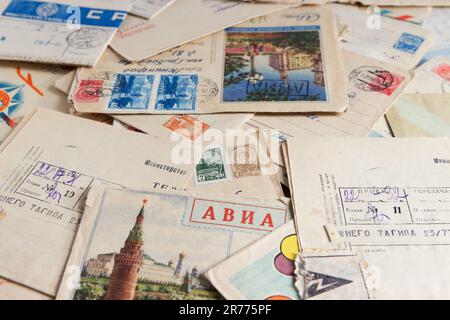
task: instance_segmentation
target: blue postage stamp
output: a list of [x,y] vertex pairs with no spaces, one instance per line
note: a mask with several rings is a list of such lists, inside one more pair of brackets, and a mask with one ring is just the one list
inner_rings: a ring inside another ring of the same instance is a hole
[[195,110],[196,104],[198,80],[198,75],[163,75],[161,78],[156,99],[155,110],[186,110],[191,111]]
[[394,48],[396,49],[404,52],[413,54],[417,52],[417,51],[421,46],[424,42],[426,40],[422,37],[408,33],[403,33],[396,43],[394,44]]
[[149,106],[152,89],[154,81],[154,75],[118,74],[113,88],[111,97],[109,102],[108,109],[121,110],[148,110]]

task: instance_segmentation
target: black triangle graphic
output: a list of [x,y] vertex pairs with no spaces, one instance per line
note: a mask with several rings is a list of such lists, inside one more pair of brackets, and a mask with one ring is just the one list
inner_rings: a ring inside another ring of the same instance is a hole
[[353,282],[353,281],[324,274],[309,271],[310,278],[308,282],[307,296],[310,298],[332,290],[345,285]]

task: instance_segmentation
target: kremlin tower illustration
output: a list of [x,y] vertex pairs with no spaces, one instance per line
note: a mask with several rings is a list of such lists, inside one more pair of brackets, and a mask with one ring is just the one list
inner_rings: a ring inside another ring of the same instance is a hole
[[114,265],[104,299],[107,300],[132,300],[134,299],[137,282],[140,269],[144,261],[143,250],[142,252],[143,239],[144,210],[147,200],[143,200],[143,204],[134,226],[131,230],[125,243],[119,254],[115,255],[114,260]]

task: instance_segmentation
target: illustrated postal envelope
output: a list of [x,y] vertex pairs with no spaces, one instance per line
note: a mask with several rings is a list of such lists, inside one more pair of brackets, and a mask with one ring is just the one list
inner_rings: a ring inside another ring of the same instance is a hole
[[348,25],[350,29],[348,36],[342,41],[342,48],[351,51],[385,62],[410,70],[416,67],[432,44],[434,40],[434,34],[420,26],[392,19],[374,14],[367,13],[357,7],[353,6],[338,4],[333,4],[332,7],[338,18],[340,23]]
[[24,0],[5,0],[0,5],[0,59],[86,66],[94,66],[111,40],[120,25],[125,18],[131,6],[131,0],[115,0],[111,1],[101,0],[56,0],[46,1]]
[[[204,276],[204,272],[215,264],[286,223],[290,218],[290,208],[282,201],[220,196],[206,196],[193,193],[162,193],[151,191],[123,189],[111,187],[93,188],[88,197],[86,208],[56,299],[132,300],[169,299],[217,299],[222,297]],[[90,295],[91,289],[95,289],[96,295]]]
[[[450,166],[450,140],[446,138],[402,138],[392,139],[354,138],[299,138],[287,141],[289,174],[297,232],[301,251],[299,268],[312,271],[308,266],[310,260],[305,256],[311,253],[328,256],[314,262],[314,272],[320,272],[331,266],[344,269],[355,267],[350,261],[339,263],[337,257],[355,256],[364,278],[365,288],[355,299],[444,299],[450,296],[450,278],[440,269],[449,262],[450,239],[448,214]],[[341,297],[336,290],[327,293],[327,299],[337,299]],[[328,161],[316,161],[325,157]],[[353,280],[344,278],[349,284]],[[307,273],[302,276],[307,280]]]
[[88,189],[96,185],[133,186],[138,185],[160,190],[182,189],[191,178],[194,165],[180,163],[175,166],[170,147],[153,137],[139,133],[123,130],[104,124],[44,109],[37,109],[21,121],[15,130],[1,146],[0,161],[0,203],[2,215],[0,222],[0,255],[8,258],[0,261],[0,276],[54,297],[76,231],[81,218]]
[[83,113],[133,114],[191,114],[233,112],[275,112],[279,113],[330,112],[344,112],[348,107],[348,100],[342,55],[338,40],[337,22],[330,8],[314,6],[283,10],[230,28],[140,62],[133,64],[108,52],[95,69],[79,69],[70,97],[76,110]]
[[68,70],[59,66],[34,64],[19,62],[12,62],[0,61],[0,142],[6,139],[13,129],[30,110],[37,107],[68,113],[68,108],[67,97],[53,87],[54,81],[66,74]]

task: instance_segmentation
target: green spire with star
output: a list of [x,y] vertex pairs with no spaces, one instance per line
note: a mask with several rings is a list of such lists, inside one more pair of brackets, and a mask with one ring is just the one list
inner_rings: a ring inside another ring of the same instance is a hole
[[143,233],[144,213],[144,209],[147,202],[147,199],[145,199],[144,198],[142,207],[136,219],[136,222],[134,226],[130,232],[128,237],[126,241],[141,242],[143,241]]

